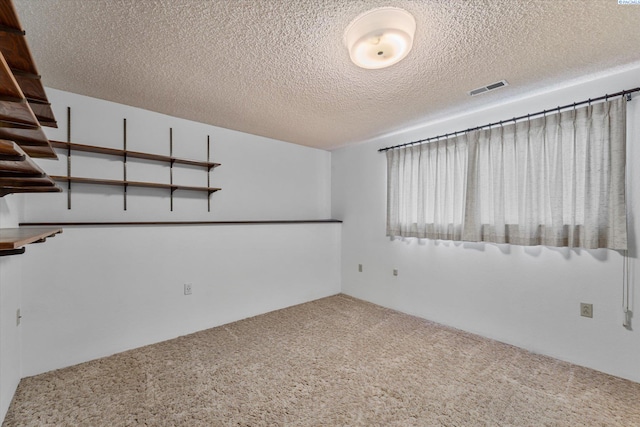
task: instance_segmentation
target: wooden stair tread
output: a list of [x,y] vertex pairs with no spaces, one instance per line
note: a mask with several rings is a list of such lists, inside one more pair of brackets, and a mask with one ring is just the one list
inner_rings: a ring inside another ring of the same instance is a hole
[[0,196],[14,193],[33,192],[59,192],[61,190],[51,178],[28,156],[22,148],[12,141],[0,140]]
[[[22,146],[36,146],[43,147],[37,151],[37,157],[58,158],[50,144],[29,104],[26,100],[3,55],[0,56],[0,139],[10,140],[15,142]],[[29,155],[29,149],[25,149]]]
[[38,127],[39,123],[21,91],[17,82],[7,64],[4,57],[0,61],[0,120],[7,121],[14,121]]
[[0,51],[3,55],[9,68],[15,76],[16,80],[24,95],[29,100],[36,100],[44,103],[36,114],[41,120],[42,125],[57,127],[53,112],[48,104],[47,97],[25,36],[25,32],[20,23],[14,6],[11,1],[3,0],[0,3],[0,24],[3,28],[0,40]]

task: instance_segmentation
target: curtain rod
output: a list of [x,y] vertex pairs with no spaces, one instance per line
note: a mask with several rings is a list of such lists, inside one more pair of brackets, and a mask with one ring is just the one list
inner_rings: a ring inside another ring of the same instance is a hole
[[521,116],[467,129],[440,135],[411,142],[383,148],[379,149],[378,152],[384,152],[390,150],[412,145],[425,143],[434,140],[455,136],[473,131],[500,125],[524,119],[529,119],[537,116],[544,115],[550,112],[558,111],[569,108],[574,108],[580,105],[605,100],[619,96],[623,96],[628,95],[630,99],[630,94],[636,92],[640,91],[640,87],[621,91],[613,94],[609,94],[595,98],[590,98],[580,102],[576,102],[555,108]]

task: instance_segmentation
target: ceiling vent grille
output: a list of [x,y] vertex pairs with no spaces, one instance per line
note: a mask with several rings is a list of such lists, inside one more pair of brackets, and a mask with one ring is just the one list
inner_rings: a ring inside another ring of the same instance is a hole
[[508,86],[508,82],[506,80],[503,80],[469,91],[468,93],[470,96],[474,96],[493,90],[503,87]]

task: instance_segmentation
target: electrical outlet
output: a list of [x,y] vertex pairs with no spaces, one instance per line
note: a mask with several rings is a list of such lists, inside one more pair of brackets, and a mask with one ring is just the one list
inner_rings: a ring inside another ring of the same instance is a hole
[[584,303],[580,303],[580,315],[584,317],[592,318],[593,316],[593,306],[592,304]]
[[398,269],[396,268],[397,269],[393,269],[393,274],[394,276],[398,276]]
[[21,314],[21,310],[19,309],[17,309],[16,314],[16,326],[19,326],[21,322],[22,317]]
[[185,284],[184,285],[184,295],[191,295],[192,293],[192,285],[191,283],[187,283]]
[[358,270],[359,272],[363,272],[363,265],[361,264],[358,265]]

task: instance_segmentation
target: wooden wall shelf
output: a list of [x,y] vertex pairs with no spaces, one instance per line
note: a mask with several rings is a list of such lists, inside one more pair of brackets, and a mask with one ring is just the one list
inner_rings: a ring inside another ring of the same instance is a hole
[[[56,127],[56,123],[25,38],[25,33],[21,26],[14,7],[10,0],[0,0],[0,197],[14,193],[58,192],[62,191],[48,175],[33,161],[30,157],[58,158],[42,129],[41,124]],[[62,232],[62,228],[4,228],[0,228],[0,256],[14,255],[24,253],[24,246],[31,243],[42,242],[48,238]]]
[[4,57],[11,73],[15,79],[39,124],[51,127],[57,127],[56,121],[36,67],[28,46],[25,35],[26,33],[22,27],[12,2],[8,0],[3,0],[0,4],[0,52]]
[[18,145],[11,141],[0,140],[0,197],[13,193],[54,192],[60,192],[61,190],[55,183]]
[[[37,118],[32,110],[6,61],[4,56],[0,55],[0,138],[14,141],[20,145],[29,156],[36,157],[57,158]],[[5,39],[1,36],[0,41]],[[32,147],[37,148],[32,151]]]
[[0,229],[0,256],[14,255],[24,253],[25,249],[24,246],[28,244],[44,242],[48,238],[63,232],[61,228],[6,228],[4,229]]
[[[0,197],[14,193],[60,192],[61,190],[55,183],[30,157],[58,158],[40,125],[57,127],[55,119],[26,41],[25,32],[22,28],[11,0],[0,0]],[[0,228],[0,256],[21,254],[25,252],[24,245],[43,241],[47,238],[62,232],[62,228],[48,228],[44,229]]]
[[90,152],[116,156],[122,157],[126,155],[128,157],[169,163],[180,164],[202,167],[210,169],[220,166],[220,163],[209,162],[192,160],[163,155],[118,149],[109,148],[89,145],[51,140],[51,145],[55,148],[62,148],[69,149],[76,151]]
[[122,180],[99,179],[95,178],[72,177],[60,176],[51,176],[52,179],[57,181],[68,182],[103,185],[118,186],[126,186],[139,187],[156,188],[169,189],[173,191],[178,190],[183,190],[207,192],[210,194],[222,189],[218,188],[179,185],[173,184],[168,184],[149,182],[126,181]]
[[32,157],[57,158],[56,154],[43,131],[41,125],[57,127],[55,119],[26,41],[25,32],[22,28],[11,0],[0,0],[0,139],[13,141],[20,145],[26,154]]
[[[70,124],[71,120],[71,110],[68,106],[67,111],[68,130],[66,142],[60,141],[51,141],[52,148],[65,150],[67,157],[67,176],[51,176],[54,180],[67,183],[67,208],[71,209],[71,183],[119,186],[124,187],[124,210],[127,210],[127,190],[128,186],[135,187],[170,189],[170,210],[173,211],[173,193],[177,190],[203,192],[207,193],[208,212],[211,210],[211,194],[222,189],[210,186],[210,171],[222,164],[209,161],[210,151],[210,140],[207,136],[207,161],[202,161],[173,157],[173,129],[169,128],[169,155],[164,155],[127,150],[127,120],[123,118],[123,148],[119,149],[76,143],[71,142]],[[74,151],[102,154],[118,157],[122,159],[123,173],[123,180],[71,176],[71,158]],[[145,182],[127,180],[127,161],[132,158],[159,162],[169,164],[169,183]],[[173,179],[174,165],[184,165],[202,168],[207,172],[207,186],[197,186],[174,184]]]

